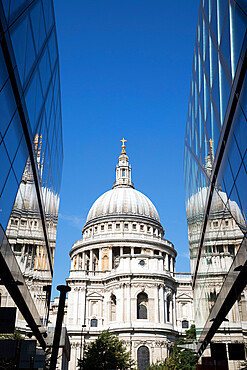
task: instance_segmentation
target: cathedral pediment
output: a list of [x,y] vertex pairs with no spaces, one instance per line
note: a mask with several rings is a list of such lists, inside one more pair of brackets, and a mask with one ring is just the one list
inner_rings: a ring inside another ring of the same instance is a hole
[[177,297],[177,299],[192,299],[192,295],[187,294],[185,293],[181,293],[183,294],[178,294]]
[[104,298],[104,295],[99,293],[100,292],[95,291],[93,292],[91,292],[87,294],[88,299],[89,298],[102,299]]

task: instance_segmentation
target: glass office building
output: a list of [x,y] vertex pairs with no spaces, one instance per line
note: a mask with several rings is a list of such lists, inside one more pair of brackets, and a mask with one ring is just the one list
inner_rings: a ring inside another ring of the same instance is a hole
[[44,336],[53,272],[53,263],[56,235],[63,153],[61,115],[61,106],[59,64],[57,40],[53,4],[53,0],[0,0],[0,170],[0,273],[1,281],[0,290],[1,306],[16,305],[18,309],[17,326],[28,325],[44,349],[45,346]]
[[228,353],[228,359],[232,360],[234,356],[231,343],[242,344],[246,342],[247,302],[246,286],[247,280],[246,218],[247,212],[247,79],[246,75],[247,59],[247,2],[243,0],[201,0],[200,3],[193,62],[185,140],[184,167],[187,218],[191,265],[193,281],[196,329],[199,341],[198,352],[200,356],[209,344],[215,341],[225,343]]

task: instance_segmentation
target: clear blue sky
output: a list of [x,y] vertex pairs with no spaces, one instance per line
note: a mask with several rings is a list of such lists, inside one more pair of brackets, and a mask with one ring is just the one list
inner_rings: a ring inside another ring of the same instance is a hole
[[[64,283],[69,274],[70,263],[69,252],[73,243],[81,237],[81,231],[91,205],[102,193],[110,189],[115,179],[115,168],[120,152],[120,140],[123,136],[127,139],[126,150],[132,165],[132,178],[136,189],[148,196],[157,208],[163,226],[166,232],[165,237],[173,243],[178,253],[176,268],[177,272],[189,272],[188,246],[183,177],[183,155],[185,130],[199,1],[186,0],[55,0],[55,10],[60,58],[64,148],[64,160],[54,273],[54,286]],[[53,287],[53,296],[57,292]]]

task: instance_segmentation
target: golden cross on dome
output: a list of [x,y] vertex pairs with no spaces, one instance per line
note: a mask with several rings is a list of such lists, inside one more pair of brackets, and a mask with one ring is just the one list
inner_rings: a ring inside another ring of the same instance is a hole
[[122,151],[121,154],[126,154],[125,149],[126,145],[125,147],[125,142],[126,142],[128,141],[124,139],[124,136],[122,140],[119,141],[122,142],[122,146],[120,147],[122,147]]
[[123,139],[119,141],[123,143],[123,146],[125,142],[126,142],[128,141],[123,138]]

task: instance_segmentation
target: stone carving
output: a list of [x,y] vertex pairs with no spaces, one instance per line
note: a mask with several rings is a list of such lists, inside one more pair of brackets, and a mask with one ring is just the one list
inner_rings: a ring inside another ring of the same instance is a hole
[[76,349],[81,347],[81,343],[80,342],[76,342],[72,341],[71,344],[71,348]]
[[151,348],[155,347],[154,346],[154,342],[151,340],[133,340],[134,344],[134,348],[136,348],[142,345],[145,345]]

